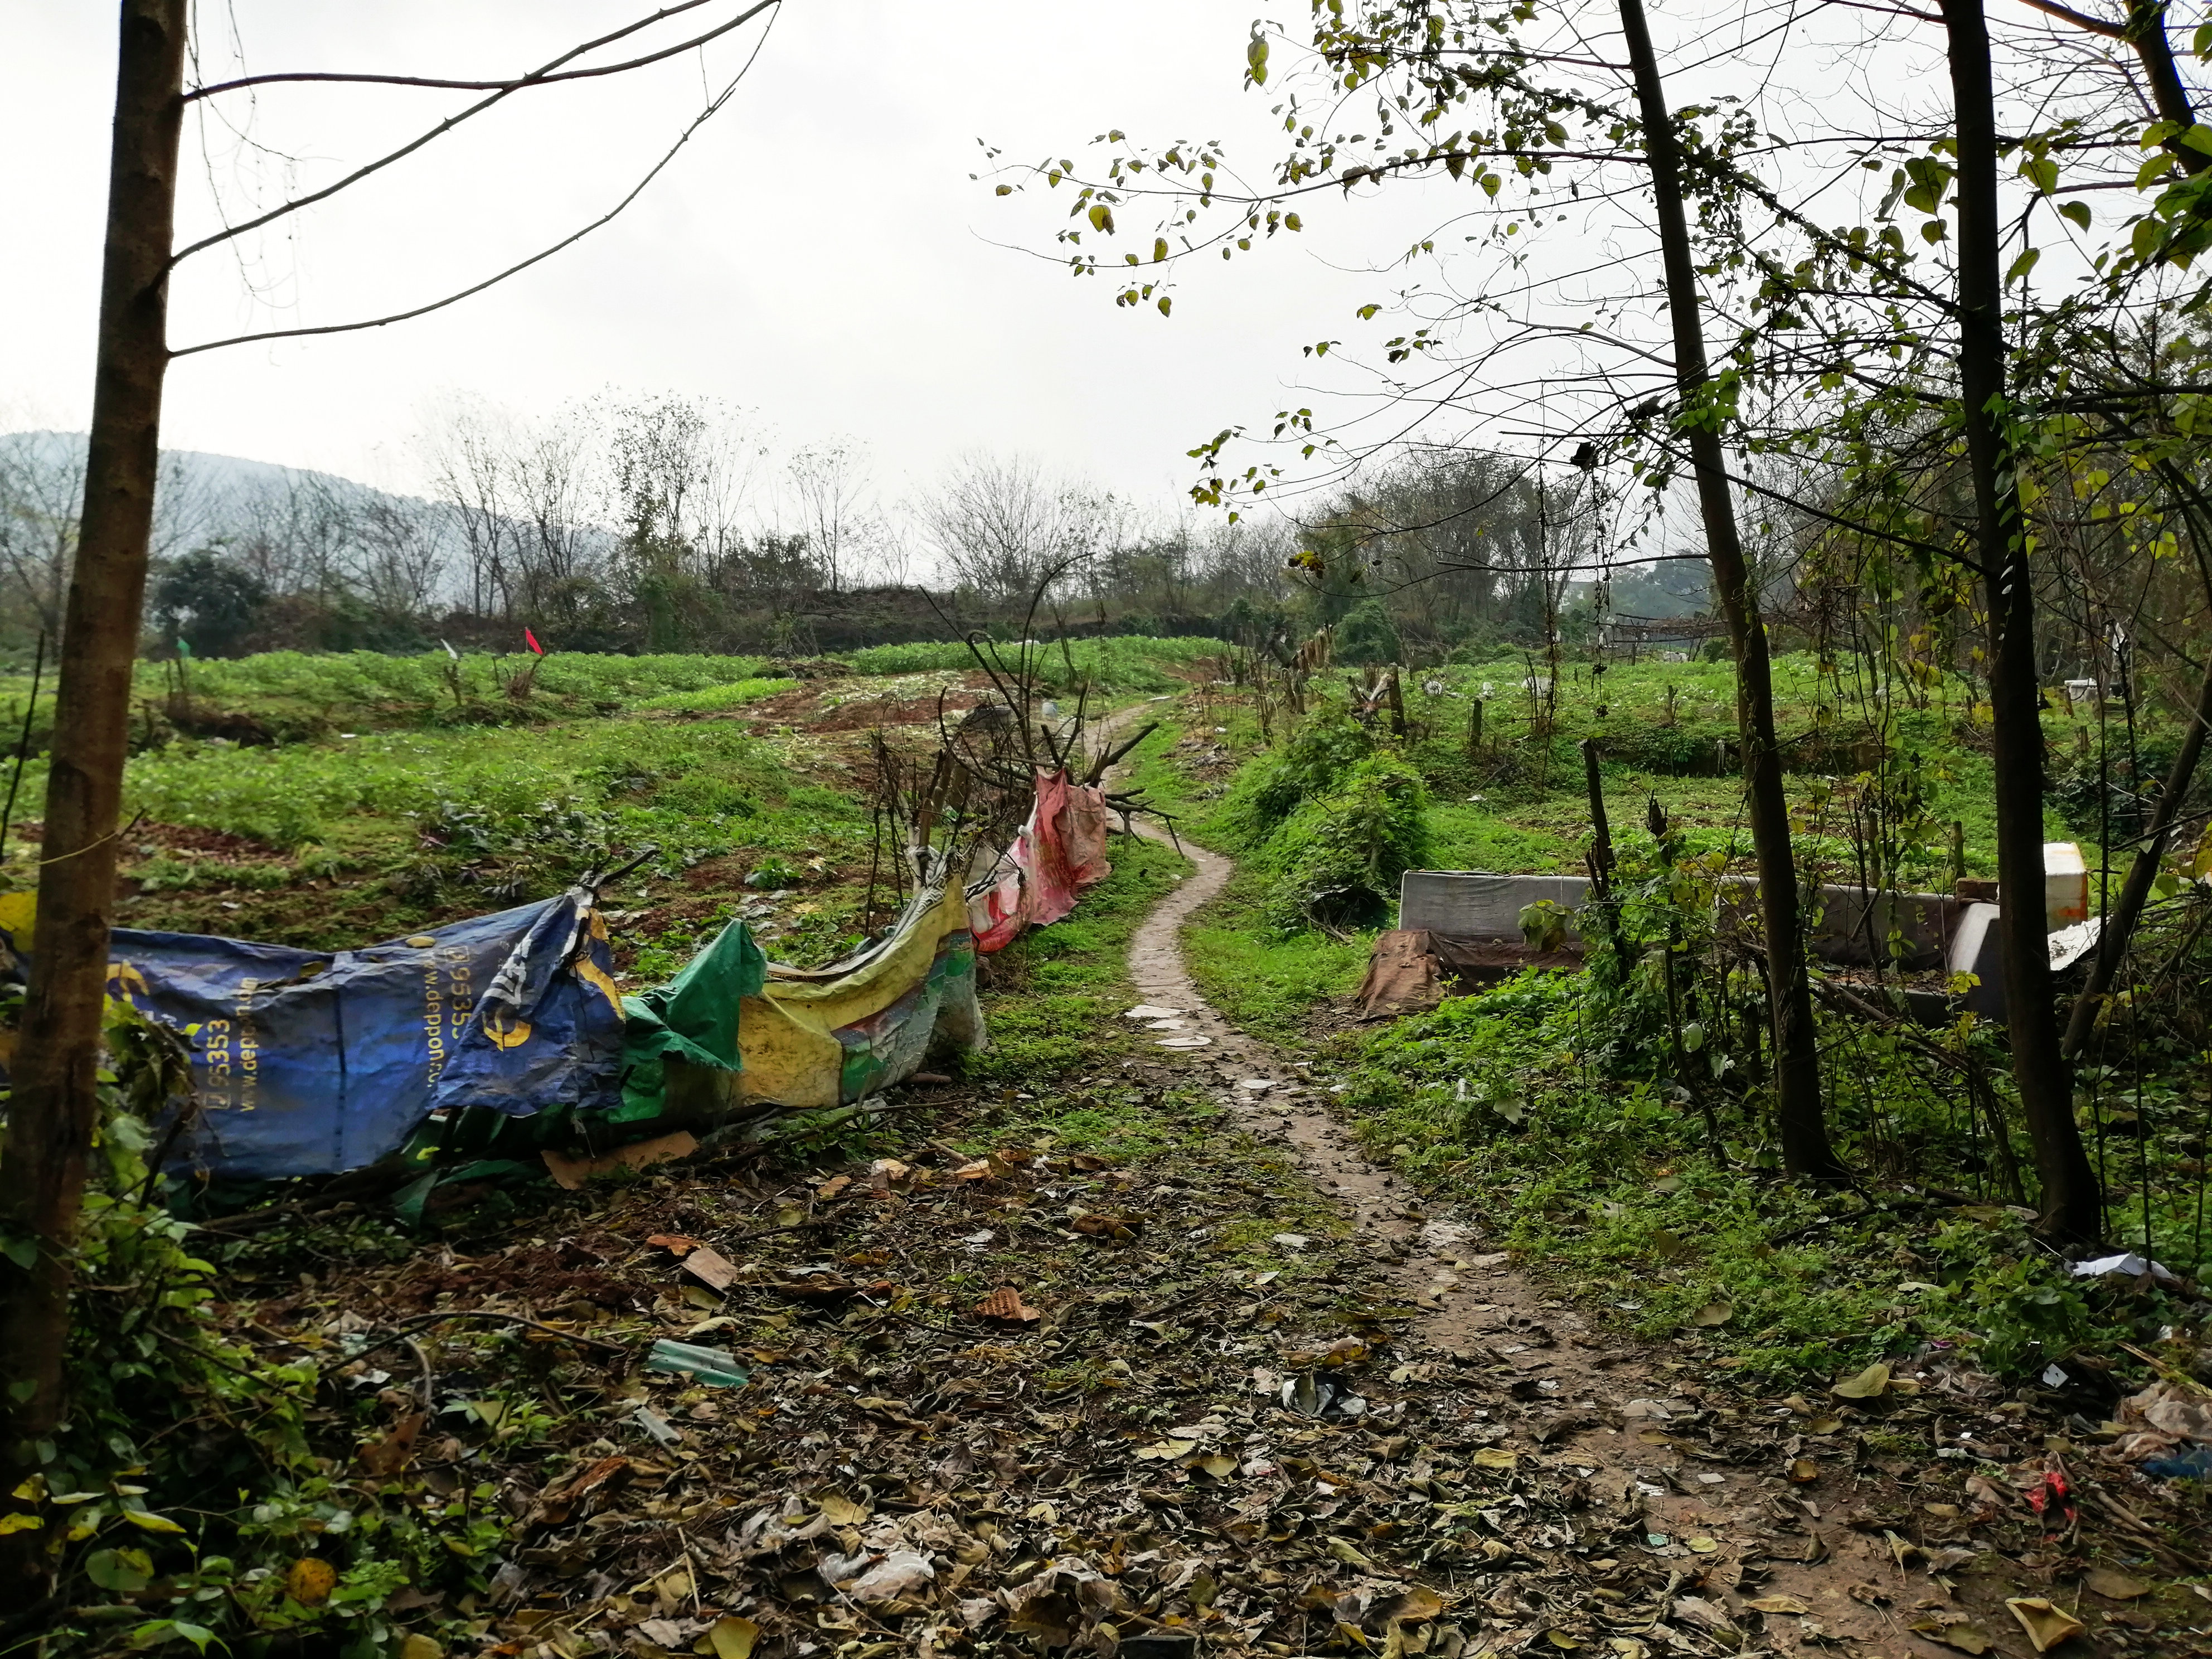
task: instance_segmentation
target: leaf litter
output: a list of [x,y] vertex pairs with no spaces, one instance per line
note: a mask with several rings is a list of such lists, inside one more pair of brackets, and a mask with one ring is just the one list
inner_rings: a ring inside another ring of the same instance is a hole
[[[1133,1064],[1148,1105],[1188,1119],[1216,1067],[1215,1128],[1133,1162],[1041,1141],[961,1091],[888,1156],[809,1173],[744,1156],[655,1168],[525,1219],[504,1241],[422,1249],[401,1265],[340,1267],[295,1291],[231,1309],[262,1340],[322,1362],[354,1398],[314,1426],[353,1434],[355,1462],[387,1498],[416,1490],[492,1492],[513,1523],[483,1593],[423,1613],[462,1620],[499,1659],[691,1652],[730,1659],[1057,1653],[1192,1659],[1200,1653],[1477,1659],[1517,1651],[1638,1659],[1821,1648],[1870,1654],[1902,1634],[1972,1654],[2093,1620],[2100,1649],[2179,1654],[2202,1644],[2173,1608],[2169,1579],[2194,1565],[2143,1522],[2145,1479],[2112,1451],[2053,1451],[1995,1383],[1951,1354],[1868,1368],[1814,1403],[1745,1398],[1686,1346],[1672,1355],[1611,1352],[1463,1218],[1328,1224],[1309,1179],[1351,1174],[1336,1132],[1294,1122],[1300,1087],[1238,1088],[1253,1056],[1236,1048]],[[366,1346],[404,1329],[431,1373],[418,1390],[384,1380]],[[2150,1402],[2145,1419],[2166,1443],[2189,1426]],[[1965,1442],[1972,1452],[1946,1462],[1908,1449]],[[1407,1284],[1437,1271],[1433,1298]]]

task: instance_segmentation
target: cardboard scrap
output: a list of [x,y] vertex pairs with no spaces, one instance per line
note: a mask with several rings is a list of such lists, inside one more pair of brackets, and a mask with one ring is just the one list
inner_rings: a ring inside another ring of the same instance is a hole
[[690,1132],[681,1131],[640,1142],[593,1158],[573,1158],[548,1148],[540,1154],[554,1181],[566,1190],[579,1190],[590,1177],[625,1170],[635,1170],[687,1157],[698,1151],[698,1141]]

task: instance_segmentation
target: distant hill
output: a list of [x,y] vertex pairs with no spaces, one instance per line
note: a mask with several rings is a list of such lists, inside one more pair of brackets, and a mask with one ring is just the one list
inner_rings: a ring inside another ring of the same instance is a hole
[[[310,483],[368,497],[398,501],[410,500],[338,475],[215,453],[180,449],[163,449],[164,486],[174,482],[187,494],[204,502],[216,502]],[[84,433],[33,430],[0,434],[0,467],[12,464],[82,473],[88,437]]]

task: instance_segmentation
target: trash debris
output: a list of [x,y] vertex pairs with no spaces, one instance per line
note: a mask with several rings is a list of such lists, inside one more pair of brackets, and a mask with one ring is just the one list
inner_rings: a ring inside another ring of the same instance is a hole
[[2056,1388],[2063,1387],[2069,1381],[2069,1374],[2059,1365],[2054,1362],[2045,1367],[2040,1374],[2040,1380],[2046,1387]]
[[743,1388],[749,1380],[749,1374],[739,1368],[734,1355],[726,1350],[692,1346],[662,1338],[653,1344],[646,1359],[647,1370],[688,1376],[697,1382],[715,1387]]
[[1302,1252],[1310,1247],[1311,1241],[1309,1237],[1291,1232],[1284,1232],[1273,1235],[1270,1242],[1285,1249],[1295,1252]]
[[1255,1094],[1265,1093],[1280,1085],[1276,1079],[1255,1078],[1240,1079],[1236,1085],[1240,1091]]
[[672,1447],[680,1443],[684,1437],[665,1419],[647,1407],[640,1405],[632,1414],[631,1419],[647,1437],[663,1447]]
[[1310,1418],[1356,1419],[1364,1416],[1367,1407],[1365,1400],[1335,1383],[1309,1371],[1282,1380],[1278,1397],[1283,1407]]
[[642,1141],[592,1158],[574,1158],[549,1148],[541,1152],[542,1159],[555,1182],[566,1190],[577,1191],[592,1176],[646,1169],[659,1164],[689,1157],[699,1150],[696,1138],[685,1130]]
[[1212,1046],[1213,1041],[1211,1037],[1201,1035],[1172,1036],[1159,1040],[1156,1046],[1170,1049],[1194,1049]]
[[2212,1447],[2196,1447],[2181,1455],[2152,1456],[2143,1460],[2140,1466],[2145,1474],[2165,1480],[2203,1480],[2212,1477]]
[[718,1294],[725,1293],[738,1279],[739,1271],[737,1265],[710,1247],[702,1246],[684,1255],[682,1272]]
[[1125,1011],[1121,1017],[1125,1018],[1143,1021],[1171,1018],[1181,1015],[1186,1011],[1177,1008],[1142,1003]]
[[2149,1261],[2139,1254],[2130,1252],[2112,1255],[2074,1264],[2070,1271],[2074,1277],[2112,1277],[2139,1278],[2148,1272],[2160,1284],[2179,1284],[2179,1278],[2161,1264]]

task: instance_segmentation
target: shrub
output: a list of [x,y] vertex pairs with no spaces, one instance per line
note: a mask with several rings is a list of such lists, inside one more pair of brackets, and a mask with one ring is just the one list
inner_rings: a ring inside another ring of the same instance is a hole
[[1337,660],[1352,665],[1382,665],[1402,661],[1404,649],[1395,623],[1381,601],[1368,600],[1354,607],[1338,625],[1333,653]]
[[1274,837],[1280,876],[1270,907],[1277,923],[1289,932],[1310,925],[1333,928],[1378,927],[1387,920],[1403,872],[1423,862],[1427,849],[1426,789],[1418,772],[1395,754],[1372,754],[1350,769],[1340,789],[1301,808]]
[[1319,708],[1292,732],[1281,749],[1240,771],[1219,819],[1231,842],[1249,850],[1259,847],[1305,802],[1332,792],[1357,764],[1374,753],[1374,737],[1341,707],[1332,703]]

